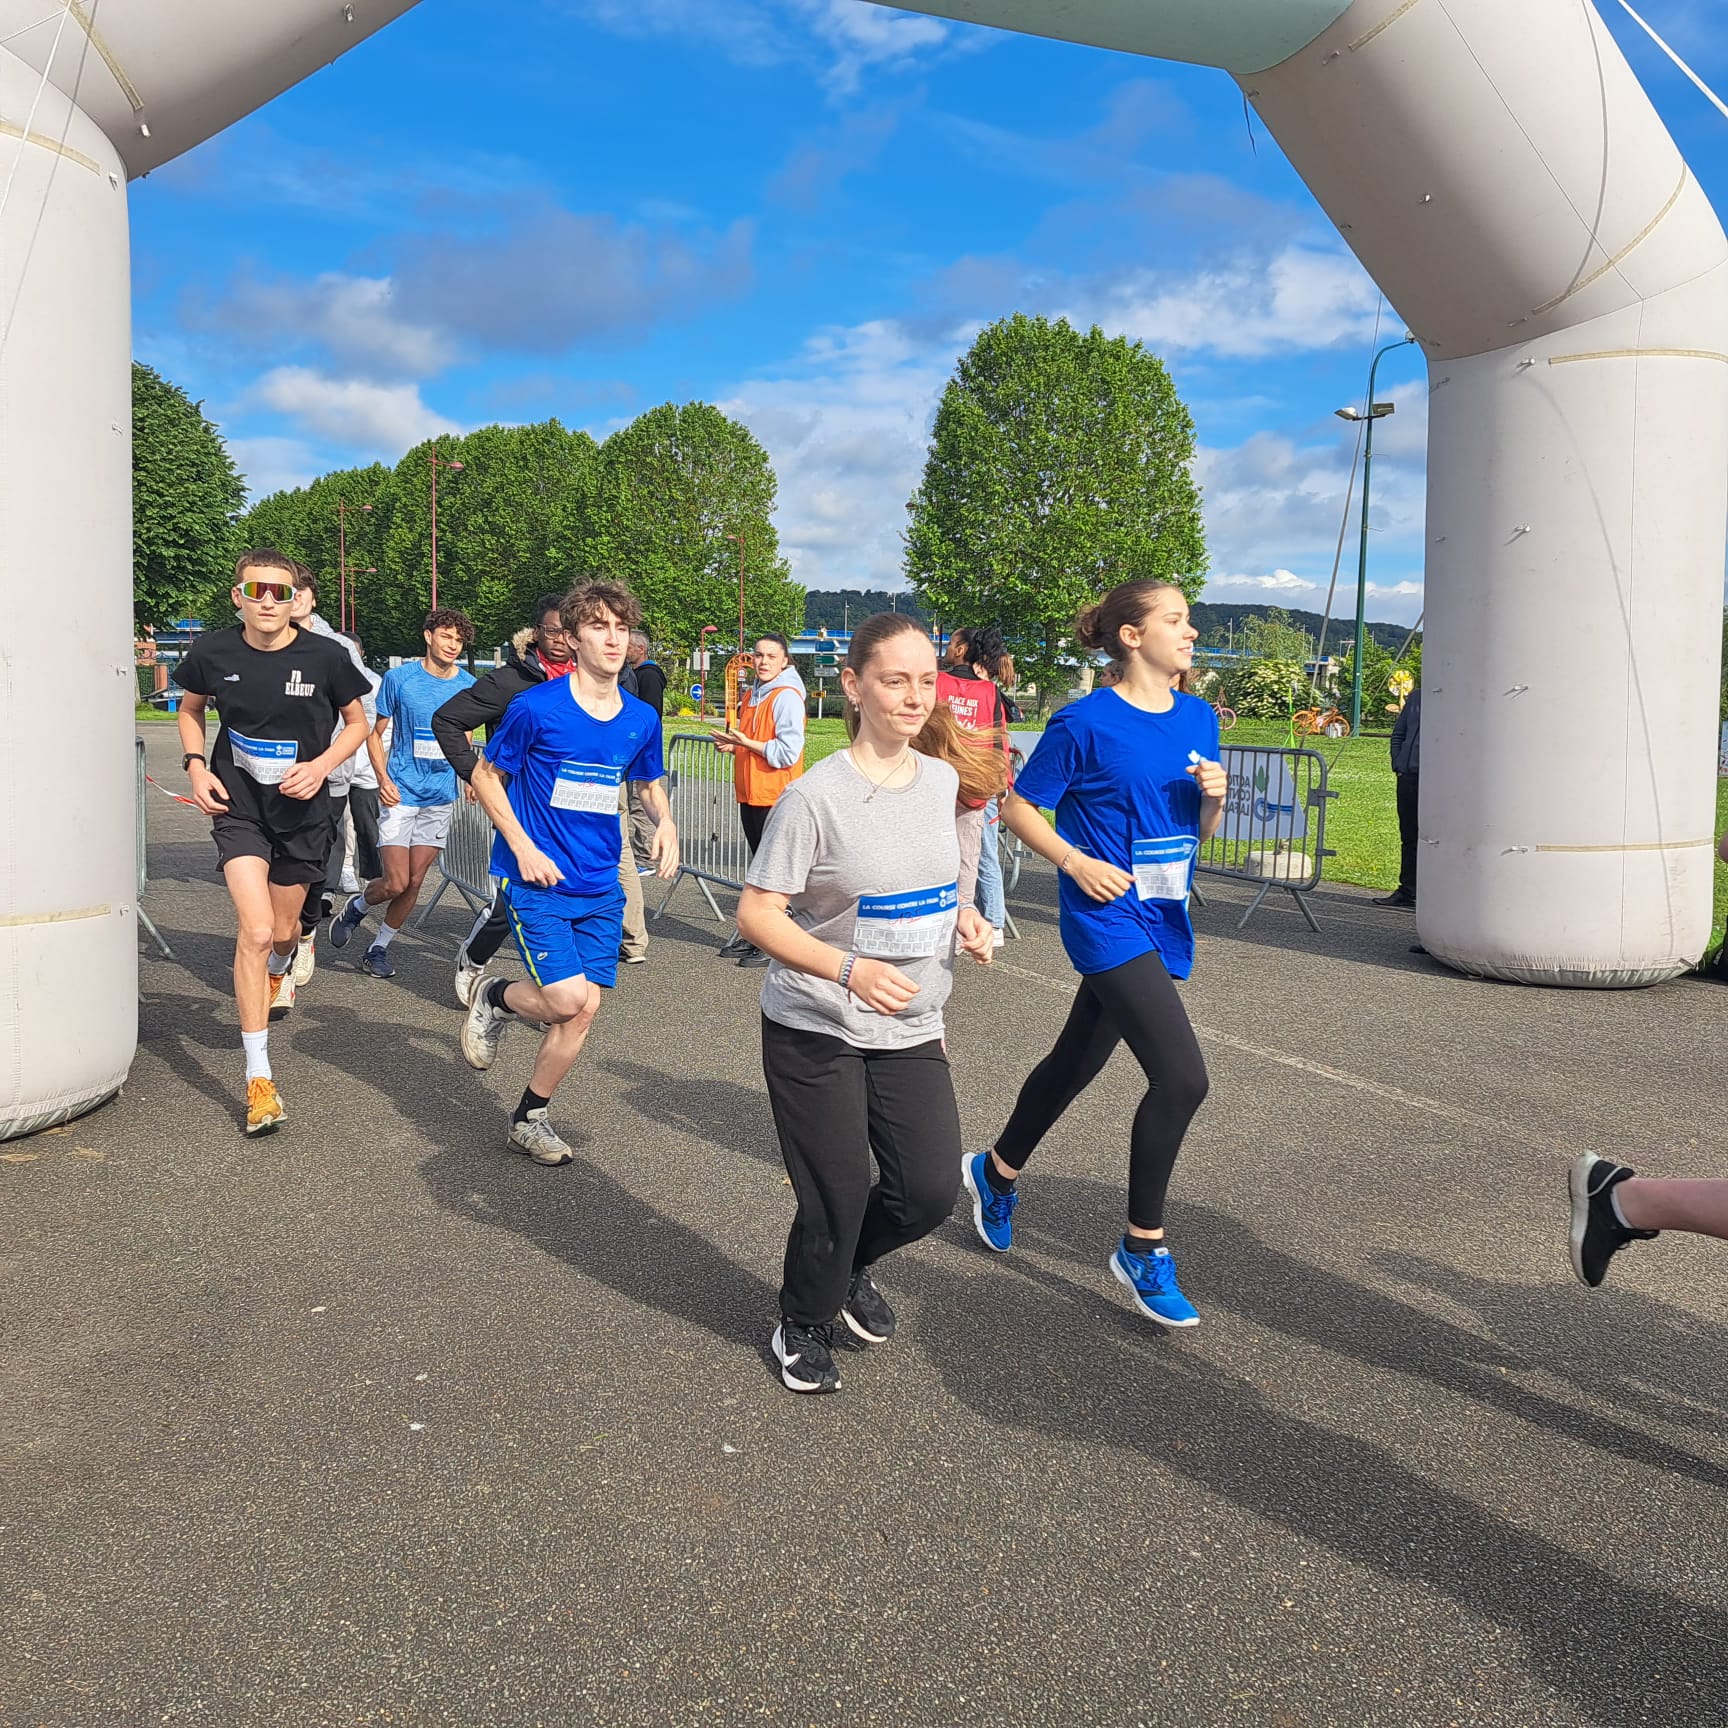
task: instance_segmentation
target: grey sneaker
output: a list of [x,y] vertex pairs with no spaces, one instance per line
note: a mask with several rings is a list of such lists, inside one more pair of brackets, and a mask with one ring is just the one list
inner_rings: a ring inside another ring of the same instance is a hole
[[339,950],[345,948],[364,919],[368,909],[360,894],[354,894],[345,905],[342,911],[332,918],[328,933],[328,940],[332,948]]
[[303,987],[309,982],[315,970],[316,958],[316,930],[303,933],[295,955],[291,970],[295,989]]
[[459,1003],[465,1007],[470,1007],[477,991],[487,978],[486,966],[475,966],[470,963],[465,948],[458,951],[454,980],[454,990]]
[[550,1166],[563,1165],[574,1160],[573,1150],[550,1125],[545,1107],[529,1111],[526,1120],[512,1124],[507,1143],[514,1149],[524,1153],[540,1164]]
[[510,1022],[510,1017],[490,1005],[483,990],[475,990],[463,1027],[461,1039],[463,1055],[471,1067],[484,1072],[495,1062],[501,1040]]

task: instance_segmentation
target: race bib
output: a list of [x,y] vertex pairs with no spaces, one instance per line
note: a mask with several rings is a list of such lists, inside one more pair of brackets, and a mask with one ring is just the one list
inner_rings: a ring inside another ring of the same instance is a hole
[[853,949],[859,954],[888,959],[916,959],[946,952],[953,942],[958,910],[957,883],[944,886],[889,895],[861,896],[856,916]]
[[616,817],[619,812],[619,792],[623,769],[616,765],[588,763],[566,760],[559,766],[550,802],[553,808]]
[[1138,900],[1182,901],[1186,899],[1189,889],[1192,863],[1199,844],[1194,836],[1171,836],[1158,839],[1133,841],[1132,861],[1136,892]]
[[251,739],[230,729],[229,740],[235,764],[259,785],[278,785],[296,762],[298,748],[296,742]]
[[445,756],[431,727],[415,727],[413,735],[413,756],[417,760],[445,763]]

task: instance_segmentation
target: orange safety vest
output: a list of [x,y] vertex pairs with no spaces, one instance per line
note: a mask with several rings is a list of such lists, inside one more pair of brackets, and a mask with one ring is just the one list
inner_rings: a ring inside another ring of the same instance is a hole
[[[804,772],[803,754],[788,768],[781,769],[770,767],[763,756],[740,747],[735,754],[735,792],[738,803],[758,807],[772,807],[788,785]],[[748,737],[765,743],[775,738],[774,699],[783,692],[777,688],[760,700],[753,691],[739,712],[738,730]]]

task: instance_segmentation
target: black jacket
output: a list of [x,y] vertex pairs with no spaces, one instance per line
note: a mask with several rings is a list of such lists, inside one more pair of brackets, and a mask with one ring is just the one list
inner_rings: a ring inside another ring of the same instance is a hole
[[[470,782],[478,756],[467,734],[479,729],[494,727],[512,701],[524,691],[547,681],[544,669],[527,644],[532,632],[523,631],[506,647],[505,664],[491,670],[441,706],[431,718],[434,735],[445,756],[464,782]],[[626,663],[620,672],[619,688],[636,695],[635,671]]]
[[1422,691],[1419,687],[1410,694],[1395,720],[1390,745],[1392,767],[1396,774],[1419,774],[1420,748],[1420,723]]

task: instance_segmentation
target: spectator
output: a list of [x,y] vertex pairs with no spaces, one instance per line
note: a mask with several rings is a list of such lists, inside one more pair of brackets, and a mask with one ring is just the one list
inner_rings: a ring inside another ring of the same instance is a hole
[[[631,632],[626,664],[634,671],[637,687],[635,693],[663,718],[667,677],[653,658],[653,645],[646,631],[637,628]],[[635,864],[640,875],[653,875],[652,866],[645,862],[649,858],[656,826],[643,801],[641,782],[631,782],[627,789],[629,830]]]
[[1420,746],[1421,689],[1417,686],[1407,698],[1396,719],[1391,737],[1391,763],[1396,779],[1396,804],[1400,836],[1400,869],[1398,886],[1392,894],[1377,900],[1376,904],[1395,907],[1415,907],[1417,899],[1418,782]]

